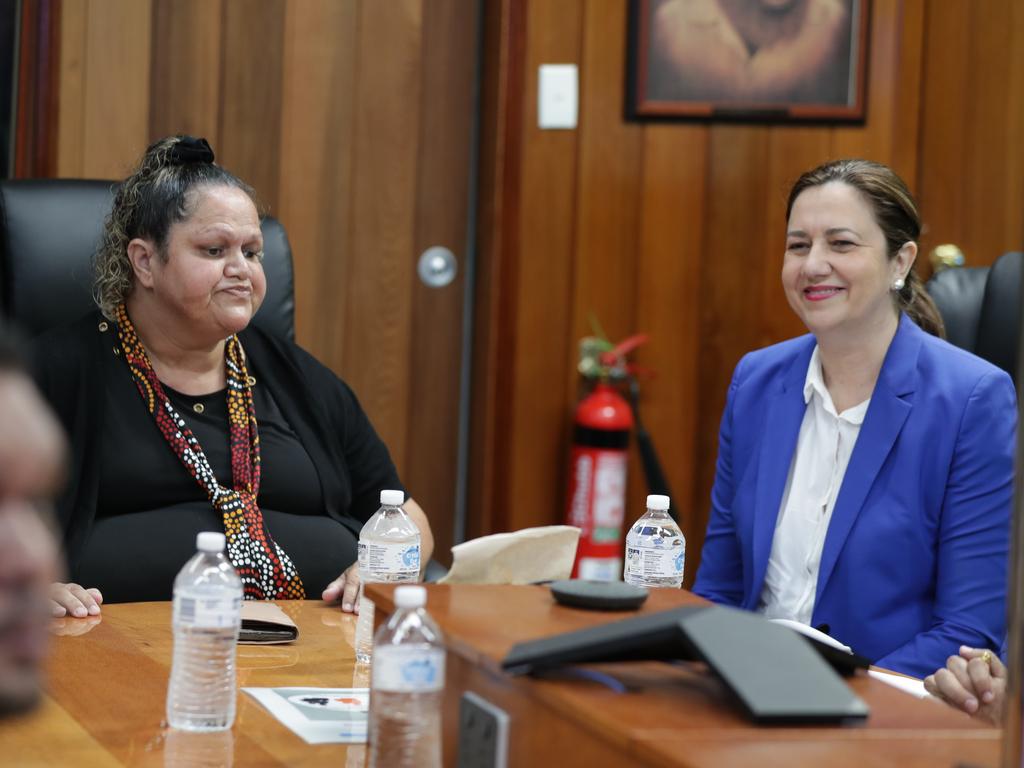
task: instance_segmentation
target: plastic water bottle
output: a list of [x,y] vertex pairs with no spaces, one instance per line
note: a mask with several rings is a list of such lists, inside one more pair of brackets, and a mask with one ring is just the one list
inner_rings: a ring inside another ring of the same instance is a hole
[[[381,506],[362,528],[358,548],[358,558],[361,583],[400,582],[415,582],[419,580],[420,564],[421,537],[419,529],[401,506],[404,501],[404,492],[399,490],[383,490],[380,494]],[[372,658],[374,614],[374,604],[364,596],[361,587],[355,640],[357,662],[368,662]]]
[[425,610],[426,590],[423,586],[403,586],[396,589],[394,595],[396,611],[380,629],[375,638],[374,662],[372,666],[369,717],[369,768],[441,768],[441,717],[445,670],[445,654],[441,633]]
[[683,578],[685,559],[685,539],[679,527],[668,513],[670,502],[668,495],[648,495],[647,500],[647,512],[636,521],[627,534],[625,552],[624,582],[643,587],[665,587],[680,588]]
[[202,532],[197,535],[197,553],[182,569],[174,581],[173,612],[174,650],[166,708],[168,723],[175,728],[192,731],[215,731],[229,729],[234,722],[236,703],[236,644],[240,626],[240,613],[243,594],[241,580],[224,555],[225,535],[217,532]]

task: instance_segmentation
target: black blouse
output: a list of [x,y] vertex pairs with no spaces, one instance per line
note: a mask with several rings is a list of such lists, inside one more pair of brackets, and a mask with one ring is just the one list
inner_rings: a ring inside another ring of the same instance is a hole
[[[102,330],[97,318],[40,339],[33,350],[37,380],[52,402],[72,440],[72,478],[56,509],[64,529],[72,581],[102,590],[106,602],[169,600],[175,575],[194,552],[197,532],[223,529],[222,518],[159,432],[121,358],[113,352],[116,336],[113,328]],[[317,598],[324,587],[355,560],[358,531],[375,509],[381,488],[403,489],[387,451],[348,386],[297,346],[251,329],[240,335],[255,380],[254,401],[261,443],[261,486],[258,501],[270,533],[295,563],[309,598]],[[227,411],[224,391],[196,398],[168,390],[168,396],[194,432],[221,484],[230,483]]]

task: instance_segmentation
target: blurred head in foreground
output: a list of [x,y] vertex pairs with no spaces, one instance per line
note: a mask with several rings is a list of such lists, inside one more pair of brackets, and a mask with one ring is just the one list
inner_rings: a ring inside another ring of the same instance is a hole
[[34,705],[40,697],[43,661],[47,648],[47,630],[50,617],[48,589],[58,574],[58,552],[56,542],[46,518],[48,501],[61,479],[65,446],[59,426],[28,377],[21,369],[9,340],[0,329],[0,716],[23,711]]

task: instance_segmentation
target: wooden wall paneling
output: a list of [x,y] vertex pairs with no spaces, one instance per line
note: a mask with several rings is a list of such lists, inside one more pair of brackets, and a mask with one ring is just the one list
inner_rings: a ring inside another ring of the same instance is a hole
[[[636,329],[649,333],[650,341],[637,352],[636,362],[657,372],[653,378],[641,380],[641,415],[657,450],[672,493],[674,510],[680,516],[688,545],[687,585],[691,584],[699,552],[691,543],[702,537],[707,518],[693,507],[699,411],[700,330],[700,265],[704,259],[705,213],[704,187],[707,176],[709,129],[704,126],[651,125],[645,128],[639,218],[636,288]],[[626,526],[639,516],[645,490],[642,482],[634,482],[627,504]],[[634,461],[630,471],[640,472]]]
[[81,175],[87,178],[113,179],[124,178],[148,144],[149,132],[151,30],[152,8],[150,0],[93,0],[87,7],[84,74],[85,92],[83,102]]
[[360,6],[354,141],[352,237],[352,260],[348,274],[346,319],[342,372],[358,394],[380,436],[388,446],[401,474],[407,466],[409,388],[412,377],[426,374],[410,370],[411,289],[415,267],[414,244],[417,166],[419,147],[422,4],[417,0],[402,2],[363,2]]
[[474,96],[478,30],[476,6],[460,0],[429,0],[424,17],[422,49],[420,127],[416,217],[413,259],[431,246],[445,246],[455,254],[459,264],[458,277],[445,287],[432,288],[415,278],[412,291],[411,370],[416,377],[409,391],[409,428],[407,469],[403,479],[425,510],[429,510],[439,558],[447,564],[453,539],[460,408],[459,381],[462,365],[462,325],[466,259],[470,156],[475,105]]
[[636,292],[639,206],[643,181],[643,125],[623,120],[623,76],[626,66],[626,3],[621,0],[588,0],[584,7],[578,153],[572,341],[593,332],[589,318],[594,314],[611,340],[619,340],[634,332]]
[[867,117],[864,126],[834,128],[832,151],[833,157],[861,157],[888,164],[912,185],[916,175],[918,124],[918,86],[921,61],[921,26],[923,19],[917,0],[875,0],[872,5],[868,71]]
[[496,469],[510,473],[497,523],[503,531],[551,523],[564,503],[566,458],[569,439],[566,393],[568,377],[575,376],[572,293],[578,138],[573,130],[542,130],[537,127],[537,72],[542,63],[579,63],[583,24],[583,2],[576,0],[554,3],[537,0],[528,4],[526,23],[526,53],[523,88],[521,183],[515,297],[516,314],[511,348],[505,350],[505,375],[511,375],[510,402],[498,405],[510,409],[507,438],[512,446],[507,466]]
[[216,153],[222,152],[218,127],[221,105],[221,54],[223,7],[221,0],[153,0],[153,19],[152,68],[149,90],[156,97],[152,99],[149,120],[149,137],[154,140],[167,135],[184,134],[207,138]]
[[[643,124],[623,121],[623,74],[626,69],[627,4],[621,0],[591,0],[584,5],[582,61],[585,65],[581,79],[576,208],[576,230],[572,303],[573,317],[570,339],[573,357],[566,362],[569,414],[579,391],[579,378],[574,369],[577,339],[594,333],[590,318],[595,318],[610,340],[619,341],[637,331],[637,303],[647,298],[636,289],[641,256],[639,222],[644,174]],[[632,450],[628,467],[625,516],[628,521],[642,514],[646,488],[636,450]],[[552,521],[560,521],[565,503],[557,505]],[[568,483],[566,478],[559,489],[564,497]],[[566,467],[567,447],[563,447],[562,465]]]
[[733,369],[742,355],[758,346],[761,335],[763,284],[777,277],[772,256],[759,248],[764,242],[764,233],[770,229],[764,198],[765,181],[769,170],[769,129],[761,126],[714,125],[710,130],[708,179],[704,194],[706,200],[704,258],[700,263],[700,371],[696,395],[701,405],[697,425],[697,479],[693,504],[694,515],[704,515],[696,526],[696,534],[688,545],[691,574],[696,572],[699,551],[702,546],[718,449],[718,430]]
[[[964,247],[964,218],[966,187],[962,182],[968,126],[971,116],[962,106],[967,102],[971,81],[969,63],[971,47],[971,11],[975,4],[968,0],[949,0],[945,3],[929,3],[925,19],[925,41],[922,86],[920,153],[917,193],[922,217],[921,253],[917,267],[923,276],[930,269],[925,263],[930,252],[936,245],[952,242]],[[968,260],[973,264],[974,254],[967,252]]]
[[478,256],[474,286],[469,475],[467,493],[466,536],[471,539],[494,531],[508,530],[511,442],[513,381],[516,306],[515,298],[518,294],[519,217],[521,197],[526,29],[526,5],[516,0],[497,0],[483,4],[483,37],[477,229]]
[[915,195],[919,193],[917,186],[921,129],[922,82],[924,62],[925,0],[902,0],[897,32],[899,39],[898,56],[892,77],[895,87],[893,95],[894,109],[892,130],[893,134],[890,164],[905,181]]
[[870,32],[867,47],[867,107],[865,124],[861,126],[844,126],[833,130],[833,155],[838,158],[864,158],[882,163],[891,163],[892,147],[892,137],[889,129],[892,125],[894,105],[892,99],[895,88],[893,81],[899,43],[899,37],[897,29],[901,0],[875,0],[871,4]]
[[295,268],[297,341],[337,373],[342,372],[347,290],[351,251],[352,175],[358,17],[358,0],[291,0],[286,5],[283,63],[278,215],[289,233]]
[[83,125],[85,105],[85,67],[88,0],[63,0],[61,10],[60,48],[56,176],[61,177],[81,177],[83,165]]
[[218,162],[251,184],[267,213],[276,214],[279,197],[279,162],[276,154],[281,135],[282,81],[285,16],[283,0],[250,0],[250,2],[228,2],[223,5],[222,41],[219,47],[222,71],[220,122],[217,131],[222,148],[218,153]]
[[1023,247],[1024,233],[1024,159],[1020,150],[1024,132],[1024,57],[1017,42],[1024,33],[1024,15],[1020,3],[1008,0],[980,4],[959,1],[927,5],[919,180],[919,193],[925,228],[921,243],[924,257],[938,244],[952,242],[963,248],[970,266],[988,265],[1002,252]]
[[1009,128],[1006,145],[1003,149],[1005,163],[1004,202],[1007,212],[1007,231],[1004,241],[996,246],[1002,249],[1024,250],[1024,47],[1018,43],[1024,39],[1024,4],[1012,2],[1010,20],[1014,44],[1009,47],[1008,54],[1009,75],[1007,79],[1007,92]]
[[56,171],[57,137],[57,115],[60,66],[60,3],[56,0],[36,0],[21,5],[17,72],[16,105],[14,111],[14,149],[13,166],[9,169],[15,178],[50,177]]
[[1024,138],[1019,131],[1021,96],[1006,87],[1014,79],[1020,84],[1020,72],[1013,72],[1014,64],[1019,68],[1021,57],[1012,53],[1020,45],[1022,32],[1020,3],[1003,1],[972,4],[972,41],[976,41],[971,50],[971,86],[964,108],[970,116],[964,154],[965,160],[961,182],[965,187],[964,213],[967,232],[964,240],[972,255],[971,264],[990,264],[1004,251],[1021,248],[1024,217],[1024,198],[1019,193],[1022,173],[1019,145]]

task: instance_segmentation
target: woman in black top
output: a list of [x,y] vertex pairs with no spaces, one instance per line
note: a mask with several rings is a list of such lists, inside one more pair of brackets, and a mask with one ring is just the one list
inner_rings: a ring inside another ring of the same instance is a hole
[[[248,326],[266,293],[259,220],[249,187],[215,164],[206,141],[176,136],[151,145],[135,173],[119,187],[96,261],[96,296],[101,312],[39,338],[34,348],[37,379],[72,438],[72,474],[58,505],[73,583],[52,586],[54,615],[98,614],[100,602],[169,599],[174,575],[193,552],[196,532],[224,527],[229,553],[249,598],[299,598],[319,594],[353,611],[358,581],[355,555],[359,529],[375,510],[381,488],[402,488],[392,461],[350,388],[296,345]],[[424,564],[433,546],[428,520],[411,498],[403,505],[420,529]]]

